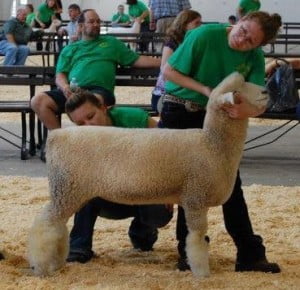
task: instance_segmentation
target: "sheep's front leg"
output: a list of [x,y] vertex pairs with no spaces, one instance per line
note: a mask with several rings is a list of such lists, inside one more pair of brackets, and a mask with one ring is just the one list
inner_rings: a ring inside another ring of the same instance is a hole
[[187,237],[186,244],[186,250],[189,264],[194,275],[199,278],[208,277],[210,273],[209,268],[208,244],[205,239],[205,235],[207,231],[207,214],[208,210],[207,208],[203,208],[197,211],[186,208],[185,210],[185,214],[189,232]]
[[28,257],[30,265],[35,275],[43,276],[50,275],[56,270],[60,268],[64,265],[69,250],[68,246],[68,231],[66,225],[66,219],[60,218],[60,216],[55,216],[55,211],[51,202],[48,205],[44,207],[40,214],[37,215],[29,234],[28,249]]

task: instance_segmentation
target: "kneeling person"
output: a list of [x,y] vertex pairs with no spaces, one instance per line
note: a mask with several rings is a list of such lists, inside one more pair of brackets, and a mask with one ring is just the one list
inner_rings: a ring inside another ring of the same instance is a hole
[[[98,197],[91,200],[75,214],[74,225],[70,234],[70,251],[67,260],[69,262],[77,261],[83,263],[87,262],[93,257],[92,244],[93,231],[95,222],[98,216],[110,219],[123,219],[133,217],[128,233],[134,248],[144,251],[148,251],[152,250],[153,245],[157,239],[158,232],[157,228],[165,226],[170,220],[173,214],[172,206],[166,205],[126,205],[109,202]],[[78,125],[88,125],[111,126],[131,128],[152,128],[157,126],[157,122],[149,116],[147,112],[137,108],[115,107],[108,107],[103,104],[102,97],[103,96],[80,90],[67,100],[65,108],[66,112],[71,120]]]

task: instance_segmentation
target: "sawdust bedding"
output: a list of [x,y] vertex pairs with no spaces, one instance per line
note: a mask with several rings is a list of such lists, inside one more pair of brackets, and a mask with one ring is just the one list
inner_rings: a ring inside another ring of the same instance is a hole
[[[200,281],[195,279],[190,272],[179,272],[175,267],[177,257],[175,233],[175,218],[165,227],[160,230],[159,237],[153,252],[145,253],[133,250],[127,236],[127,232],[130,220],[114,221],[102,219],[97,220],[94,237],[94,247],[97,257],[87,264],[72,263],[67,265],[52,277],[40,278],[32,276],[26,258],[26,247],[28,230],[31,225],[36,214],[48,199],[47,178],[38,178],[0,176],[0,248],[4,253],[6,259],[0,262],[0,289],[154,289],[198,289],[202,288],[219,289],[300,289],[300,255],[299,251],[300,239],[299,227],[300,221],[299,207],[300,187],[277,187],[254,185],[244,188],[255,230],[263,235],[267,247],[269,260],[278,262],[282,268],[282,273],[273,275],[258,273],[234,273],[235,248],[224,227],[222,215],[220,207],[212,209],[209,214],[210,257],[211,277]],[[116,93],[119,103],[149,103],[151,96],[151,88],[124,88],[116,87]],[[0,86],[0,95],[2,100],[28,100],[29,92],[27,87]],[[21,120],[19,114],[1,114],[1,123]],[[256,119],[250,122],[256,125],[271,125],[276,124],[280,121],[260,120]],[[48,87],[37,87],[37,92],[48,90]],[[72,227],[72,218],[67,225]]]
[[[99,218],[96,222],[93,248],[98,256],[87,264],[72,263],[67,265],[52,277],[40,278],[32,276],[26,258],[26,247],[28,230],[31,225],[36,214],[46,202],[48,198],[48,184],[46,178],[39,178],[0,176],[0,247],[3,251],[6,258],[0,262],[0,289],[173,289],[198,289],[202,288],[213,289],[300,289],[300,254],[299,250],[300,240],[299,226],[300,222],[299,204],[300,200],[300,187],[289,187],[252,185],[244,188],[246,197],[255,231],[263,235],[268,252],[268,260],[278,262],[282,268],[282,273],[278,274],[248,273],[234,273],[235,248],[224,228],[221,207],[211,209],[209,213],[210,259],[211,277],[201,280],[195,279],[190,272],[179,272],[175,267],[177,257],[175,233],[175,218],[165,227],[160,230],[159,237],[153,252],[146,253],[133,250],[127,236],[127,232],[130,220],[112,221]],[[72,227],[73,219],[68,221],[68,227]]]

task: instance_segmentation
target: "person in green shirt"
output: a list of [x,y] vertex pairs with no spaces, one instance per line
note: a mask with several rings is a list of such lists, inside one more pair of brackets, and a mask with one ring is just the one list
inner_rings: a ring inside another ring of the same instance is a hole
[[[110,202],[97,197],[91,200],[75,214],[73,227],[70,234],[70,249],[67,261],[85,263],[89,261],[94,255],[92,248],[93,231],[96,220],[98,216],[110,219],[123,219],[133,217],[128,233],[132,244],[134,248],[143,251],[149,251],[153,249],[153,245],[157,239],[158,233],[158,228],[165,226],[171,220],[173,213],[173,207],[169,205],[127,205]],[[103,96],[82,90],[78,90],[66,101],[66,112],[71,120],[76,124],[80,126],[84,125],[103,126],[113,126],[127,128],[152,128],[157,126],[157,122],[153,118],[149,117],[147,112],[138,108],[114,107],[108,107],[103,104]],[[101,146],[101,139],[99,143]]]
[[115,98],[114,93],[116,70],[118,65],[140,67],[160,67],[160,59],[148,56],[141,56],[127,48],[123,42],[111,36],[104,35],[100,35],[100,19],[95,10],[87,9],[82,12],[78,20],[78,25],[82,36],[81,40],[73,43],[65,47],[62,51],[59,57],[56,69],[56,82],[58,89],[46,92],[39,93],[32,98],[31,103],[32,108],[47,128],[51,130],[60,127],[60,123],[56,113],[64,112],[65,103],[66,99],[70,97],[72,93],[70,86],[70,81],[75,79],[79,87],[91,90],[97,90],[105,96],[105,104],[110,105],[115,104]]
[[239,0],[238,8],[237,9],[237,13],[238,19],[239,19],[245,15],[250,12],[254,12],[259,10],[261,5],[260,0]]
[[52,19],[52,18],[55,14],[55,10],[56,0],[46,0],[45,2],[39,5],[37,9],[37,13],[35,19],[36,23],[35,26],[39,28],[47,28],[51,25]]
[[[166,93],[162,101],[162,109],[160,123],[160,127],[183,129],[190,128],[202,128],[205,116],[205,107],[211,92],[225,77],[236,71],[242,74],[247,81],[259,85],[264,85],[265,68],[263,51],[260,47],[275,38],[281,25],[281,17],[277,14],[271,15],[265,12],[258,11],[247,14],[235,25],[231,26],[222,24],[211,24],[203,25],[188,32],[183,42],[172,55],[165,66],[164,75],[167,80],[165,88]],[[262,238],[258,235],[254,234],[243,194],[239,172],[237,172],[237,176],[233,191],[230,198],[223,206],[223,212],[226,229],[232,238],[237,248],[235,271],[256,271],[276,273],[280,272],[280,267],[275,263],[271,263],[267,260]],[[183,271],[190,268],[187,262],[185,248],[188,231],[183,208],[179,206],[177,222],[177,234],[179,258],[177,267]],[[263,112],[256,109],[241,95],[237,93],[237,102],[232,105],[224,105],[223,108],[232,119],[241,119],[257,116]]]
[[112,26],[127,26],[131,23],[129,15],[124,13],[124,5],[119,4],[117,10],[118,8],[118,12],[112,16]]
[[[150,32],[150,11],[146,5],[142,1],[138,0],[127,0],[126,4],[129,5],[129,16],[133,18],[134,19],[139,18],[139,20],[141,24],[141,30],[142,36],[141,34],[141,39],[143,39],[143,32]],[[142,52],[148,51],[149,42],[147,41],[142,41],[139,45],[139,50]]]
[[27,15],[26,18],[26,23],[31,27],[33,27],[35,24],[35,17],[34,8],[32,4],[26,4],[25,7]]

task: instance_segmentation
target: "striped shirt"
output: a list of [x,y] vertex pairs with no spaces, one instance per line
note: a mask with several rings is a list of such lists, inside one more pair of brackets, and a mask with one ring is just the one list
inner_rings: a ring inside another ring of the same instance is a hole
[[157,20],[164,17],[176,17],[179,12],[186,9],[190,9],[191,7],[189,0],[149,0],[149,4],[148,5],[151,11],[152,11],[153,17],[156,21]]

